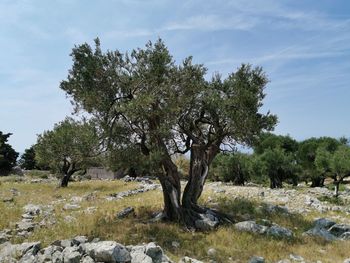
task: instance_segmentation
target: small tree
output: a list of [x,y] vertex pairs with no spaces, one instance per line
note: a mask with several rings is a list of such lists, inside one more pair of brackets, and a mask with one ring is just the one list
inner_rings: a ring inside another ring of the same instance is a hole
[[88,122],[80,122],[76,121],[71,118],[66,118],[65,120],[55,125],[53,131],[45,131],[43,134],[38,136],[37,144],[35,145],[36,159],[39,165],[46,165],[56,172],[62,174],[62,177],[60,185],[62,187],[67,187],[71,176],[76,172],[80,170],[85,170],[88,166],[93,164],[98,152],[98,140],[96,131],[93,125]]
[[35,158],[35,153],[34,146],[29,147],[31,148],[25,149],[25,151],[21,156],[20,161],[19,159],[19,164],[22,169],[31,170],[39,168],[37,166],[37,164]]
[[306,180],[311,180],[311,187],[320,187],[324,186],[324,182],[327,175],[324,169],[320,169],[320,167],[317,167],[315,162],[317,155],[318,150],[320,149],[322,150],[318,152],[326,155],[325,151],[331,154],[335,152],[338,147],[344,143],[345,143],[345,139],[338,140],[334,138],[328,137],[322,137],[318,138],[312,138],[305,140],[300,143],[299,148],[296,155],[297,156],[297,160],[299,164],[302,168],[301,176]]
[[0,175],[7,175],[16,164],[17,156],[18,158],[18,153],[13,149],[11,145],[7,143],[8,139],[12,134],[10,133],[5,134],[0,131]]
[[291,179],[294,185],[297,183],[296,176],[297,178],[297,165],[292,155],[287,153],[283,149],[279,148],[269,149],[265,150],[261,157],[260,157],[263,162],[263,169],[270,179],[270,188],[282,188],[282,182],[287,179]]
[[213,162],[212,172],[212,176],[222,181],[227,182],[232,182],[236,185],[243,185],[250,179],[253,172],[252,167],[252,156],[238,152],[231,154],[219,154]]
[[336,198],[339,194],[339,187],[345,178],[350,176],[350,147],[345,145],[341,145],[334,153],[328,152],[325,148],[321,148],[317,150],[317,155],[315,160],[315,164],[317,168],[321,173],[326,174],[332,178],[335,189],[334,194]]

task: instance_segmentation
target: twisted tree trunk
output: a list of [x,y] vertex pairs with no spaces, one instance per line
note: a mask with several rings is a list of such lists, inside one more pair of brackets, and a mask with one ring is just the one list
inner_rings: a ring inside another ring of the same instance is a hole
[[79,170],[79,169],[74,168],[76,167],[75,163],[71,163],[66,160],[65,159],[62,169],[62,171],[64,175],[62,178],[60,183],[60,187],[67,187],[68,185],[68,183],[71,177],[75,172]]

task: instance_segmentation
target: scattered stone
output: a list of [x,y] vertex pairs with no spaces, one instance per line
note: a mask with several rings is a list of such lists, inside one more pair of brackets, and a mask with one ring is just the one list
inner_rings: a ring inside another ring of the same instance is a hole
[[290,254],[290,259],[293,261],[300,262],[304,262],[304,258],[302,256],[294,254]]
[[207,255],[210,257],[215,257],[217,253],[217,250],[214,248],[209,248],[207,251]]
[[95,263],[95,262],[90,256],[86,256],[82,259],[81,263]]
[[117,213],[116,216],[119,219],[121,219],[126,217],[131,214],[134,214],[134,210],[135,211],[133,207],[128,207],[124,209]]
[[265,259],[262,257],[258,256],[254,256],[250,258],[248,262],[249,263],[265,263]]
[[158,184],[153,184],[153,181],[152,184],[143,184],[139,186],[141,187],[136,189],[125,191],[120,192],[113,194],[112,194],[106,198],[108,201],[119,200],[124,198],[130,196],[142,193],[160,188],[160,185]]
[[145,246],[132,246],[130,250],[131,259],[131,263],[153,263],[153,261],[151,257],[145,254]]
[[253,233],[262,234],[266,233],[268,227],[257,224],[255,221],[244,221],[235,224],[235,228],[240,231],[244,231]]
[[350,240],[350,232],[346,232],[342,234],[341,234],[339,238],[343,240]]
[[314,227],[317,228],[328,229],[337,223],[329,219],[325,218],[320,218],[314,221]]
[[79,203],[83,201],[83,197],[75,196],[74,196],[70,199],[72,203]]
[[23,222],[17,222],[16,225],[16,230],[20,232],[22,231],[26,231],[29,232],[33,231],[36,225],[35,223],[22,221]]
[[306,235],[316,237],[322,238],[326,240],[327,241],[332,241],[337,239],[336,237],[326,230],[322,228],[319,228],[315,227],[303,233],[304,237]]
[[291,238],[293,237],[293,233],[292,231],[288,229],[277,225],[272,225],[274,226],[269,227],[266,233],[267,235],[272,236],[278,238]]
[[171,242],[172,247],[177,248],[181,247],[180,246],[180,243],[177,241],[172,241],[172,244]]
[[40,206],[38,205],[30,204],[28,204],[23,208],[25,212],[25,214],[34,215],[32,216],[37,215],[39,215],[40,214],[42,210]]
[[181,258],[179,262],[180,263],[203,263],[203,262],[196,259],[191,258],[186,256],[186,257]]
[[92,214],[97,211],[97,208],[95,207],[89,207],[83,211],[85,212],[83,213]]
[[80,263],[81,255],[78,247],[66,247],[63,251],[63,255],[64,263]]
[[347,232],[350,232],[350,225],[342,224],[336,224],[332,226],[328,231],[332,234],[338,237],[339,237],[343,234]]
[[161,247],[152,242],[146,245],[145,254],[151,258],[152,258],[153,262],[156,263],[161,263],[162,261],[163,255],[163,251]]
[[63,208],[65,210],[75,210],[80,209],[80,206],[76,204],[65,204]]
[[76,221],[77,219],[75,217],[68,215],[64,217],[64,221],[68,223],[71,223]]
[[2,201],[6,203],[9,203],[14,201],[14,197],[12,196],[6,196],[2,198]]
[[123,245],[116,243],[118,242],[110,241],[100,241],[102,242],[92,243],[86,243],[85,245],[86,253],[92,258],[96,261],[108,262],[112,263],[119,262],[124,263],[122,262],[127,262],[131,261],[131,257],[130,254]]
[[78,245],[83,244],[87,242],[88,242],[88,238],[85,236],[77,236],[75,237],[74,237],[72,241],[74,245],[75,244]]

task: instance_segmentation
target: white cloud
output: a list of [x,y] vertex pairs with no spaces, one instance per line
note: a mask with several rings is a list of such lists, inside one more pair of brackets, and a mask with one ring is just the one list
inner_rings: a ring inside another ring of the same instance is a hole
[[169,23],[160,29],[160,31],[186,30],[216,31],[219,30],[248,30],[254,27],[256,23],[256,19],[249,17],[251,18],[240,16],[235,16],[225,17],[212,14],[207,15],[199,15],[190,17],[185,19],[181,21],[177,21]]

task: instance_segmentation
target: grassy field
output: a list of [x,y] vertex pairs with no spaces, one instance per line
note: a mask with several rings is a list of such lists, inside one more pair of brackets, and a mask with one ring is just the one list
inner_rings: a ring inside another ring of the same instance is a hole
[[[251,256],[256,255],[264,257],[269,262],[275,262],[284,258],[288,258],[291,253],[303,256],[307,261],[314,262],[318,260],[325,262],[342,262],[345,258],[350,257],[350,241],[326,243],[320,240],[301,236],[302,232],[310,228],[313,217],[326,215],[311,214],[305,217],[301,215],[287,215],[280,213],[267,213],[258,202],[241,199],[231,200],[224,196],[206,192],[203,196],[201,203],[205,203],[209,194],[216,199],[220,209],[230,214],[238,221],[243,217],[249,216],[255,219],[268,219],[282,226],[290,228],[297,236],[292,240],[280,240],[236,231],[233,226],[223,226],[214,231],[204,233],[187,231],[179,225],[159,222],[153,224],[149,221],[153,214],[162,209],[162,195],[160,191],[156,190],[114,201],[107,201],[106,198],[109,194],[139,187],[137,183],[126,183],[122,181],[91,181],[73,182],[66,188],[57,188],[55,183],[35,183],[15,182],[9,178],[0,180],[0,197],[10,195],[12,187],[20,191],[12,203],[0,202],[0,229],[15,227],[14,223],[21,220],[22,208],[28,203],[44,205],[53,204],[53,212],[57,222],[53,226],[36,229],[27,241],[41,241],[44,246],[49,244],[55,240],[71,238],[78,235],[85,235],[91,237],[98,237],[105,240],[115,240],[125,245],[156,241],[174,261],[184,256],[190,256],[207,262],[212,258],[219,262],[246,262]],[[70,199],[74,196],[81,197],[90,193],[93,198],[80,202],[81,209],[74,211],[65,211],[63,207],[65,203],[70,203]],[[125,219],[116,219],[115,214],[122,209],[129,206],[135,207],[135,215]],[[206,254],[209,248],[215,248],[217,253],[211,258]],[[73,216],[77,220],[69,223],[63,219],[67,216]],[[90,214],[83,211],[90,207],[97,207],[96,211]],[[24,240],[17,238],[11,242],[23,242]],[[39,215],[38,222],[43,218]],[[179,245],[174,247],[174,241]]]

